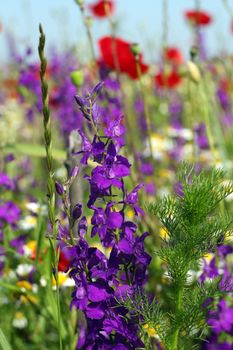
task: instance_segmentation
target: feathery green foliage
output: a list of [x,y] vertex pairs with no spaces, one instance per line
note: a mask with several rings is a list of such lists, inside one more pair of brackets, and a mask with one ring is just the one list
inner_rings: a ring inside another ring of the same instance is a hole
[[176,196],[169,196],[159,201],[148,206],[149,212],[157,216],[160,220],[167,232],[167,238],[162,246],[157,253],[166,264],[167,274],[170,292],[169,297],[171,300],[172,309],[167,311],[166,317],[168,321],[168,327],[165,331],[163,341],[167,349],[172,350],[189,348],[194,344],[193,340],[202,338],[207,329],[206,320],[206,314],[209,307],[203,307],[203,303],[208,299],[217,297],[220,292],[218,287],[220,279],[210,282],[206,282],[202,284],[197,281],[190,280],[190,272],[195,264],[197,267],[201,260],[208,252],[212,252],[216,249],[217,245],[223,241],[226,234],[233,220],[228,217],[219,214],[219,203],[230,194],[233,192],[233,184],[224,185],[224,172],[218,169],[208,170],[203,170],[199,174],[195,171],[194,167],[184,164],[179,175],[179,182],[180,190]]

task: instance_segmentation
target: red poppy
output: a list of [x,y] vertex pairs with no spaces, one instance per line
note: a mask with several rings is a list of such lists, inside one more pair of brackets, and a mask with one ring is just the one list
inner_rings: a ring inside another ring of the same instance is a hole
[[181,77],[176,70],[173,69],[173,70],[168,73],[166,73],[162,71],[155,76],[155,83],[158,88],[167,88],[172,89],[176,87],[181,83],[182,79]]
[[58,271],[60,271],[65,272],[66,271],[68,267],[70,262],[64,254],[65,253],[60,252],[59,260],[58,265]]
[[201,26],[206,26],[212,23],[212,18],[208,13],[204,11],[199,11],[191,10],[185,12],[185,16],[186,18],[191,24]]
[[115,6],[113,2],[114,1],[109,0],[103,1],[105,0],[100,0],[95,3],[90,5],[89,8],[93,16],[96,17],[103,18],[113,14],[115,10]]
[[168,47],[164,49],[164,58],[169,62],[172,64],[176,64],[177,65],[182,64],[184,60],[181,52],[178,48],[174,47]]
[[[119,38],[105,37],[98,41],[101,54],[101,59],[105,65],[113,70],[119,69],[119,71],[128,75],[133,79],[137,79],[138,77],[137,69],[134,55],[131,51],[131,44]],[[140,52],[139,57],[140,68],[142,75],[148,71],[148,65],[143,63],[143,57]]]

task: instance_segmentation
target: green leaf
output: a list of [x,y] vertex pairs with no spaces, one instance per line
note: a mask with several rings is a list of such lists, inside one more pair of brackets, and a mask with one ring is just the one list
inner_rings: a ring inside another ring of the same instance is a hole
[[1,328],[0,329],[0,341],[1,349],[4,350],[12,350],[12,349],[3,332]]
[[[33,144],[19,143],[15,143],[17,144],[6,145],[3,150],[5,154],[6,153],[12,152],[13,153],[26,155],[34,157],[42,157],[42,158],[46,157],[46,154],[45,149],[43,145]],[[57,149],[53,149],[53,155],[54,159],[59,160],[64,160],[66,157],[66,152],[62,150]]]

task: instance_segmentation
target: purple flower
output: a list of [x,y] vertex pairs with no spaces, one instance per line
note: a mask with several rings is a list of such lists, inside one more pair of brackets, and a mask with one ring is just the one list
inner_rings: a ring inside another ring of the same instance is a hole
[[[137,235],[137,224],[125,220],[125,210],[127,206],[133,206],[136,215],[143,213],[138,204],[138,191],[144,185],[140,184],[127,194],[124,181],[130,174],[130,164],[127,158],[119,154],[120,148],[119,138],[123,135],[124,129],[121,125],[121,118],[112,118],[104,129],[105,135],[94,135],[92,142],[87,138],[83,131],[79,132],[82,138],[82,150],[75,154],[83,154],[81,162],[86,165],[89,157],[97,163],[90,175],[85,175],[84,178],[88,180],[90,187],[90,193],[87,205],[93,212],[91,220],[91,237],[98,235],[103,246],[110,249],[109,258],[97,248],[90,247],[85,238],[87,230],[86,219],[84,223],[84,229],[81,229],[83,217],[80,221],[78,230],[79,240],[76,246],[71,249],[73,258],[70,264],[70,276],[74,279],[76,287],[72,294],[72,301],[71,305],[83,311],[87,322],[87,329],[82,331],[82,338],[78,345],[78,349],[133,349],[144,346],[138,336],[138,320],[132,317],[127,309],[118,305],[116,299],[133,293],[138,287],[142,288],[146,281],[147,271],[151,258],[144,250],[144,240],[148,234]],[[78,97],[78,105],[87,112],[95,133],[98,129],[96,118],[88,110],[87,102]],[[97,85],[93,93],[98,94],[101,86]]]
[[16,226],[16,224],[20,217],[20,210],[16,204],[11,201],[7,201],[6,203],[2,204],[0,204],[0,227],[5,223],[7,223],[14,227]]
[[201,123],[200,122],[194,129],[196,137],[196,142],[199,148],[202,149],[209,149],[209,144],[206,133],[206,128],[205,124]]
[[126,196],[125,203],[129,205],[132,205],[134,209],[136,215],[140,215],[138,214],[144,215],[144,211],[135,203],[138,203],[138,193],[139,189],[140,189],[145,185],[143,184],[139,184]]
[[222,332],[228,332],[233,331],[233,308],[227,306],[226,300],[223,299],[219,301],[218,308],[218,312],[212,311],[210,313],[210,317],[208,320],[208,324],[210,325],[213,332],[218,334]]
[[12,190],[15,188],[14,182],[10,179],[8,175],[4,173],[0,173],[0,188],[1,186],[5,188],[5,189]]

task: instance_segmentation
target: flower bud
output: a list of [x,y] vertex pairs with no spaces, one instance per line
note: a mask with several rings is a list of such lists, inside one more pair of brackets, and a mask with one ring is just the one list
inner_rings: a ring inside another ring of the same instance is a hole
[[191,61],[188,61],[187,64],[188,71],[191,79],[196,83],[199,83],[201,79],[201,76],[200,71],[197,65]]
[[93,20],[91,16],[86,16],[85,19],[85,24],[87,27],[91,27],[92,26]]
[[81,87],[83,84],[84,79],[83,72],[81,70],[77,70],[72,72],[71,73],[70,75],[72,83],[77,87]]
[[61,196],[64,194],[64,188],[62,184],[60,184],[57,180],[55,183],[55,188],[58,195]]
[[85,234],[86,236],[88,226],[87,225],[87,221],[86,217],[82,217],[79,222],[78,229],[78,233],[79,237],[84,238]]
[[75,205],[72,212],[72,218],[73,222],[74,222],[80,218],[82,214],[82,204],[79,203]]
[[79,168],[80,167],[76,166],[72,169],[71,174],[70,176],[71,178],[72,179],[76,178],[79,173]]
[[79,6],[83,7],[84,3],[84,0],[75,0],[75,1]]
[[192,61],[194,61],[198,55],[198,51],[199,51],[197,46],[192,46],[190,50],[190,57]]
[[132,53],[135,57],[138,57],[141,52],[141,51],[140,47],[138,43],[133,43],[132,45],[131,43],[130,49]]
[[100,82],[96,84],[92,91],[92,94],[95,99],[97,96],[98,96],[102,89],[104,84],[104,82]]

